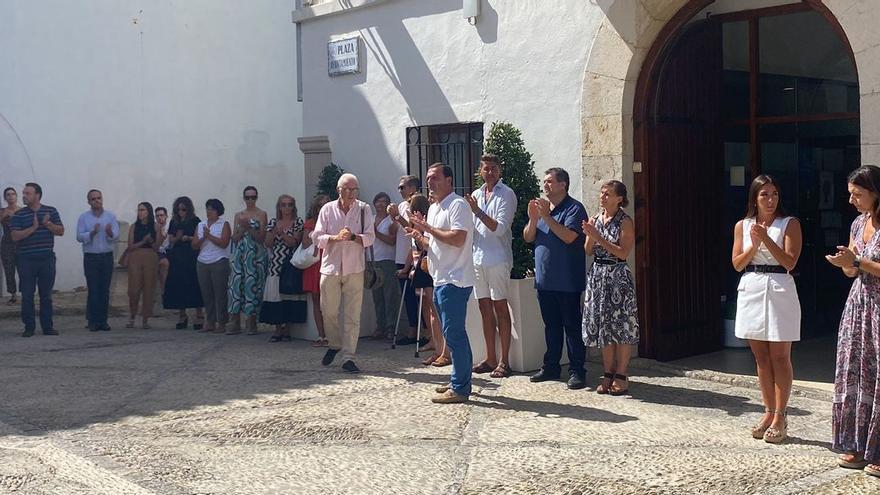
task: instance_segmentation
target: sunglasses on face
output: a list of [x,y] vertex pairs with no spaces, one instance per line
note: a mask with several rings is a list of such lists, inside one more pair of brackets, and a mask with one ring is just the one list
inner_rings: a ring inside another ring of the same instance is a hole
[[407,187],[404,185],[399,185],[397,189],[398,189],[398,191],[404,190]]
[[257,198],[257,196],[255,195],[245,195],[244,198],[246,200],[256,200]]
[[101,197],[93,197],[88,199],[90,200],[88,201],[94,201],[102,199]]
[[279,206],[284,207],[293,207],[294,205],[293,203],[287,202],[283,202],[279,204],[281,205]]

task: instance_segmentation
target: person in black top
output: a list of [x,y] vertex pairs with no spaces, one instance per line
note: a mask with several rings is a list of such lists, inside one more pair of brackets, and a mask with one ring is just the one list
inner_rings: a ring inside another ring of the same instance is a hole
[[196,229],[201,220],[195,213],[192,201],[188,196],[180,196],[173,202],[172,217],[168,230],[169,246],[166,255],[169,261],[169,269],[163,296],[163,306],[167,309],[178,309],[180,314],[176,329],[182,329],[187,328],[188,324],[187,308],[196,308],[196,320],[192,328],[201,330],[204,321],[203,312],[203,301],[197,277],[196,266],[198,251],[192,248],[192,241],[196,233]]
[[148,321],[152,314],[155,290],[157,279],[158,257],[157,251],[163,240],[161,230],[155,222],[153,206],[148,202],[143,202],[138,205],[137,219],[129,230],[126,254],[128,262],[128,292],[130,312],[130,318],[126,328],[133,328],[139,305],[142,295],[143,301],[141,307],[142,325],[145,330],[150,328]]

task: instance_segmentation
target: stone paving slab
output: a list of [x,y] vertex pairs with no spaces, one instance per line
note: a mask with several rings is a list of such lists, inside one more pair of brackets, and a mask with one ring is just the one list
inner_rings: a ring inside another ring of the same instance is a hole
[[[838,468],[830,448],[830,404],[823,395],[795,394],[790,407],[790,440],[778,447],[751,438],[747,430],[762,414],[758,390],[746,383],[707,380],[650,366],[632,370],[632,397],[601,396],[590,390],[568,391],[563,382],[530,383],[524,374],[501,380],[475,376],[473,401],[465,405],[435,405],[429,402],[433,387],[448,380],[449,368],[421,367],[408,346],[393,351],[380,342],[360,341],[358,363],[365,373],[348,376],[337,365],[326,368],[318,365],[324,350],[311,348],[308,342],[268,344],[268,334],[227,336],[173,330],[173,318],[156,318],[153,330],[123,329],[123,319],[113,319],[114,331],[91,333],[83,329],[80,316],[59,317],[61,336],[18,337],[18,329],[0,325],[0,493],[314,494],[599,494],[880,493],[880,480]],[[596,385],[596,365],[591,365],[589,383]]]

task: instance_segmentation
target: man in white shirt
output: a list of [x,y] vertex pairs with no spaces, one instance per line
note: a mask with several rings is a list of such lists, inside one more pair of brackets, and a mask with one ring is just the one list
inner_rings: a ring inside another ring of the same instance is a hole
[[467,303],[472,291],[474,277],[473,258],[473,215],[466,201],[453,192],[453,170],[442,163],[435,163],[427,169],[427,185],[436,201],[429,208],[427,221],[410,218],[411,228],[407,228],[407,235],[413,238],[423,249],[427,248],[430,273],[434,281],[434,302],[440,318],[443,334],[452,356],[452,371],[449,385],[437,388],[439,395],[431,399],[436,403],[466,403],[471,392],[472,354],[465,326]]
[[[357,177],[352,174],[346,173],[341,175],[337,184],[339,199],[325,204],[319,212],[315,228],[310,238],[323,252],[320,270],[321,309],[323,314],[325,332],[328,338],[328,349],[322,361],[323,366],[330,366],[338,352],[342,350],[343,368],[348,373],[359,373],[359,369],[353,361],[360,331],[360,319],[364,285],[364,273],[365,267],[364,248],[371,246],[375,240],[374,217],[371,207],[366,203],[358,200],[359,186]],[[339,319],[340,308],[344,312],[344,321],[341,329]]]
[[[492,378],[502,378],[510,375],[509,352],[511,341],[511,319],[507,302],[513,258],[511,228],[517,207],[516,193],[501,181],[501,163],[497,156],[488,154],[481,157],[480,175],[484,181],[483,186],[472,194],[464,196],[474,215],[475,228],[473,257],[475,272],[474,294],[478,300],[487,352],[486,358],[473,368],[474,373],[490,373]],[[496,327],[501,341],[501,360],[496,357],[495,340]]]
[[421,182],[419,178],[411,175],[401,176],[399,181],[398,190],[403,200],[397,205],[393,204],[389,205],[387,210],[392,219],[398,223],[395,261],[399,276],[400,289],[403,293],[408,323],[408,333],[396,341],[396,345],[407,345],[416,343],[418,312],[418,299],[411,283],[408,279],[409,269],[403,270],[411,250],[410,240],[406,236],[405,228],[410,227],[408,220],[409,216],[409,199],[421,189]]

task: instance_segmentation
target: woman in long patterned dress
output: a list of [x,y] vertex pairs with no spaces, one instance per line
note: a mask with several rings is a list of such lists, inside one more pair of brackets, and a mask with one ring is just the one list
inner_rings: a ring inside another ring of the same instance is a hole
[[[328,342],[324,330],[320,299],[320,260],[308,268],[303,271],[303,291],[311,293],[313,316],[319,337],[312,344],[313,347],[328,347]],[[304,234],[302,238],[303,247],[307,248],[312,246],[310,235],[315,228],[318,214],[323,206],[330,200],[329,196],[323,194],[319,194],[314,197],[306,218],[304,224]]]
[[628,366],[633,347],[639,341],[639,329],[634,279],[626,260],[634,245],[635,234],[633,220],[621,209],[628,205],[626,186],[620,181],[612,180],[602,186],[600,196],[601,213],[583,223],[582,227],[587,237],[584,246],[586,253],[595,257],[588,271],[582,331],[585,346],[601,348],[604,368],[603,382],[597,387],[597,394],[625,395],[628,391]]
[[257,318],[263,295],[266,272],[267,254],[263,244],[266,237],[267,213],[255,205],[259,195],[255,186],[247,186],[242,193],[246,206],[245,210],[239,212],[234,216],[232,237],[233,243],[232,256],[230,262],[230,275],[228,287],[228,309],[231,319],[231,327],[228,333],[237,334],[241,332],[241,315],[247,316],[248,335],[257,334]]
[[751,428],[752,437],[770,443],[780,443],[786,438],[788,423],[786,415],[793,379],[791,356],[792,343],[800,340],[801,310],[794,278],[789,273],[797,264],[802,248],[802,234],[799,219],[785,215],[781,205],[779,185],[769,175],[760,175],[752,181],[749,190],[745,217],[735,225],[731,261],[735,270],[744,271],[737,288],[737,306],[735,333],[738,338],[747,340],[755,359],[760,388],[765,411],[761,421]]
[[833,430],[833,449],[841,454],[838,462],[842,467],[860,469],[873,476],[880,476],[880,378],[877,373],[880,366],[880,238],[877,234],[880,223],[880,167],[863,165],[848,177],[849,201],[861,214],[852,224],[849,247],[838,247],[838,254],[826,256],[829,262],[838,267],[849,277],[855,278],[844,308],[839,329],[832,422]]
[[188,325],[188,316],[186,310],[190,308],[196,308],[196,320],[193,325],[194,330],[202,330],[204,321],[203,312],[203,301],[196,270],[198,250],[193,249],[192,242],[196,235],[196,230],[201,220],[195,214],[192,200],[186,196],[181,196],[174,201],[172,209],[172,217],[167,234],[169,248],[166,255],[169,262],[169,266],[163,298],[163,308],[179,310],[179,318],[176,329],[185,329]]
[[4,233],[0,241],[0,260],[2,263],[7,291],[10,294],[9,305],[16,304],[17,300],[16,296],[17,288],[15,275],[16,273],[16,246],[11,236],[10,221],[15,212],[20,209],[17,203],[17,195],[16,190],[12,187],[6,187],[3,193],[7,206],[0,210],[0,224]]
[[281,270],[284,263],[289,262],[290,257],[302,241],[303,232],[303,220],[297,216],[295,199],[291,195],[283,194],[278,199],[276,205],[276,217],[268,222],[265,245],[269,252],[269,267],[264,289],[262,305],[259,318],[260,322],[275,325],[276,329],[269,342],[291,341],[289,324],[296,321],[294,305],[295,297],[280,293],[279,286]]

